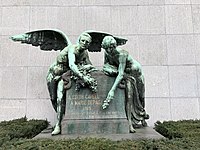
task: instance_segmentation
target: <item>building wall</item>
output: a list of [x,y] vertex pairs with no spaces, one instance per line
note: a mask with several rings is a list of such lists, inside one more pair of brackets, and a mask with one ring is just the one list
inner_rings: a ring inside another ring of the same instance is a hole
[[[51,28],[56,28],[61,30],[68,35],[72,42],[76,42],[78,35],[82,32],[90,29],[107,32],[127,38],[129,40],[123,48],[128,50],[131,55],[142,64],[146,81],[146,109],[151,117],[148,122],[151,127],[156,121],[188,119],[200,119],[200,58],[200,0],[101,0],[21,0],[0,0],[0,101],[0,120],[8,120],[25,116],[29,118],[43,119],[47,118],[53,125],[56,117],[50,102],[45,79],[48,67],[55,59],[59,52],[44,52],[34,47],[13,42],[8,38],[12,35],[19,34],[36,29]],[[101,68],[103,63],[103,53],[90,53],[91,60],[96,67]]]

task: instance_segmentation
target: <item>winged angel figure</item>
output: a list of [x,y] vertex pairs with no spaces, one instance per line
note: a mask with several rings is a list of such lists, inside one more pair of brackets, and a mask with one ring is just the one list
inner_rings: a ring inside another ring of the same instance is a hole
[[102,42],[102,47],[105,51],[104,58],[104,64],[103,69],[104,73],[110,76],[116,76],[115,82],[114,82],[112,87],[108,93],[107,97],[104,101],[101,108],[106,109],[109,105],[109,104],[114,98],[115,91],[118,85],[119,87],[121,82],[123,82],[123,86],[125,89],[125,108],[127,119],[129,123],[129,129],[130,133],[133,133],[137,131],[133,128],[139,124],[137,123],[141,122],[143,126],[147,126],[145,119],[149,119],[149,115],[146,112],[144,108],[145,106],[145,88],[143,71],[142,71],[140,63],[138,62],[129,55],[128,51],[125,50],[118,47],[117,46],[117,41],[111,36],[105,36]]
[[[14,41],[21,41],[21,43],[32,44],[32,46],[39,46],[41,50],[48,51],[56,50],[55,51],[59,50],[60,52],[55,61],[49,68],[47,75],[47,84],[51,100],[53,107],[57,113],[57,122],[51,135],[56,135],[61,133],[61,123],[65,110],[64,104],[65,94],[66,89],[70,88],[71,84],[71,77],[77,81],[77,90],[79,90],[80,86],[85,86],[89,87],[92,91],[97,92],[97,83],[95,79],[90,76],[89,72],[96,70],[93,66],[89,58],[88,52],[101,52],[101,44],[104,37],[112,34],[94,31],[85,31],[80,35],[76,44],[72,44],[67,36],[62,31],[55,29],[46,29],[44,30],[39,30],[33,31],[18,35],[13,36],[10,38]],[[113,36],[117,42],[117,45],[121,45],[125,44],[127,40],[122,38],[116,37]]]

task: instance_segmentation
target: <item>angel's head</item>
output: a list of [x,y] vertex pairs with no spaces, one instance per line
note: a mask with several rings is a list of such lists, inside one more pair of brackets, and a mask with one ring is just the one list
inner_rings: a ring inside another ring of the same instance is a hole
[[113,38],[115,37],[109,36],[105,36],[103,40],[101,45],[104,50],[105,48],[106,52],[110,53],[114,52],[112,51],[115,50],[117,46],[117,43],[115,39]]
[[83,32],[79,37],[78,42],[80,46],[81,49],[88,49],[89,46],[92,40],[91,36],[87,33],[85,32]]

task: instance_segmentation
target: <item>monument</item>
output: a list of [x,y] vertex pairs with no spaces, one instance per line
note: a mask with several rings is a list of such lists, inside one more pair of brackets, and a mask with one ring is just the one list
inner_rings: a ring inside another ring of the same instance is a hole
[[91,133],[100,134],[104,133],[115,134],[128,133],[128,124],[125,113],[124,104],[124,100],[125,96],[124,93],[124,89],[118,88],[115,96],[116,98],[108,109],[102,109],[102,103],[106,98],[106,94],[112,86],[115,78],[106,76],[102,71],[96,71],[90,74],[96,79],[98,84],[96,94],[87,88],[83,88],[77,92],[75,88],[75,83],[72,83],[72,87],[66,92],[66,110],[65,115],[62,122],[62,134],[93,134]]
[[[143,126],[147,126],[145,119],[149,118],[148,114],[145,112],[144,93],[144,79],[140,65],[129,55],[127,51],[120,49],[117,46],[125,44],[127,40],[123,38],[114,36],[108,33],[93,31],[85,31],[80,35],[76,44],[72,44],[67,36],[62,31],[55,29],[42,30],[33,31],[10,37],[14,41],[20,41],[27,44],[32,44],[32,46],[40,46],[41,50],[49,51],[54,50],[61,50],[55,61],[49,68],[47,75],[47,84],[51,100],[53,107],[57,113],[57,122],[51,135],[64,134],[74,134],[97,133],[122,133],[135,132],[134,127],[141,121]],[[94,67],[90,61],[88,52],[100,52],[102,48],[105,49],[105,59],[103,71],[99,71]]]

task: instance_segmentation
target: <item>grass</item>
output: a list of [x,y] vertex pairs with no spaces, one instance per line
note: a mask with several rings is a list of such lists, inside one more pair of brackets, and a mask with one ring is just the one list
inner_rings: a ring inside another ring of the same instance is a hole
[[141,140],[131,140],[113,141],[106,139],[101,138],[101,139],[96,138],[74,139],[64,139],[60,140],[46,139],[39,139],[33,140],[32,138],[48,126],[48,122],[44,120],[30,120],[28,121],[26,117],[10,121],[5,121],[0,123],[0,149],[5,150],[44,150],[48,149],[49,150],[127,150],[125,149],[132,150],[200,150],[200,120],[191,120],[173,121],[155,122],[155,130],[166,137],[166,139],[154,140],[149,140],[145,139]]

